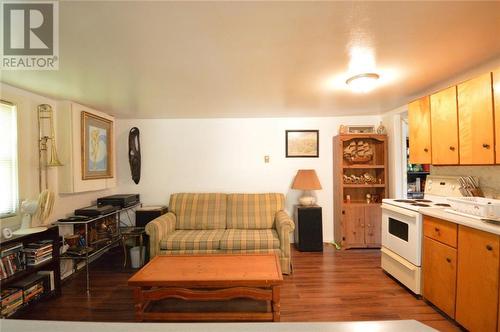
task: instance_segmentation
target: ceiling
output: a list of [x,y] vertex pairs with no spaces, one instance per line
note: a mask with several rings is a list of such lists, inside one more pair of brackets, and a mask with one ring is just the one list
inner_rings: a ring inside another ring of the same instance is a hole
[[[92,2],[60,1],[60,62],[58,71],[2,71],[1,80],[5,83],[51,97],[76,101],[120,117],[139,118],[271,117],[294,116],[324,116],[376,114],[401,106],[431,86],[469,69],[500,56],[500,2],[186,2]],[[345,89],[346,75],[375,68],[381,76],[381,85],[369,94],[357,94]]]

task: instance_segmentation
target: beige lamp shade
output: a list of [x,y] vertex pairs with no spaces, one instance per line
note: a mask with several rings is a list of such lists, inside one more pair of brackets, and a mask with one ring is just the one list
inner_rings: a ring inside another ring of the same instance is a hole
[[305,190],[318,190],[322,189],[320,182],[315,171],[316,170],[298,170],[292,185],[292,189]]

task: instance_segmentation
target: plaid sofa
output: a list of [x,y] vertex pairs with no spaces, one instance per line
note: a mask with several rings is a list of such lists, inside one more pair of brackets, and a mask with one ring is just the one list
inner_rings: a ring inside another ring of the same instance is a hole
[[160,254],[165,255],[206,253],[261,253],[276,252],[280,258],[282,272],[288,275],[291,271],[291,264],[289,234],[295,227],[293,222],[284,210],[285,198],[283,194],[275,193],[251,194],[192,193],[178,193],[170,195],[169,212],[153,220],[146,225],[146,232],[150,237],[150,257]]

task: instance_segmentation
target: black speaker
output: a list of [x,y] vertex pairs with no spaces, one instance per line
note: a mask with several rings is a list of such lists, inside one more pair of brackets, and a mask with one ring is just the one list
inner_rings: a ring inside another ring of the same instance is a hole
[[300,251],[323,251],[322,217],[322,208],[318,206],[306,206],[296,205],[294,211],[295,226],[294,237],[295,246]]
[[144,227],[148,224],[147,223],[160,216],[168,212],[168,208],[165,206],[158,206],[154,207],[146,207],[138,208],[136,211],[136,222],[135,220],[136,227]]

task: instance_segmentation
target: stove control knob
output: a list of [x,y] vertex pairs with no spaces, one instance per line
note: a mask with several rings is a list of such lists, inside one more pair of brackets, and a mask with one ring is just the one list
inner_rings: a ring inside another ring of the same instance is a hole
[[432,180],[429,180],[427,181],[428,185],[432,185]]

